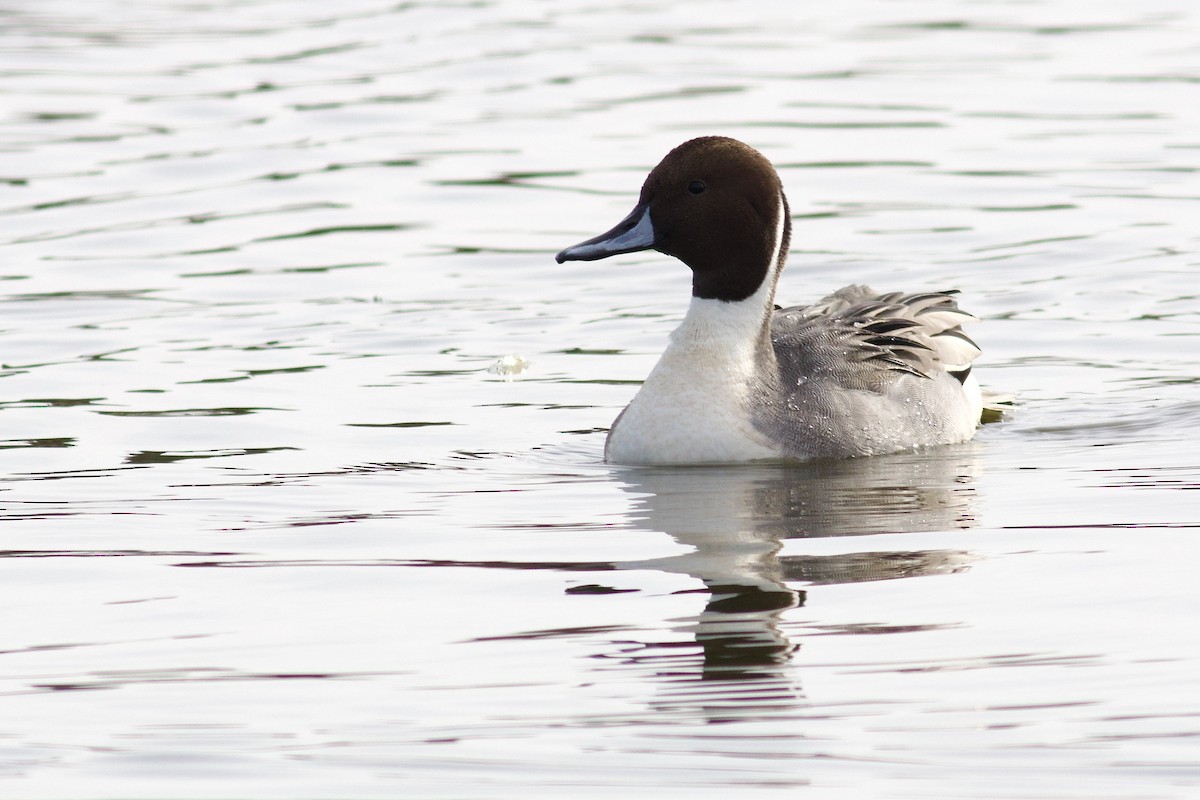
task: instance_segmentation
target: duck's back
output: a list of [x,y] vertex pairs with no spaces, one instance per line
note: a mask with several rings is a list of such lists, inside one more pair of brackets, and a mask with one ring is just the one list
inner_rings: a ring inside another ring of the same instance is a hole
[[908,295],[898,293],[878,294],[863,286],[849,286],[811,306],[799,306],[775,310],[770,332],[777,368],[760,386],[754,413],[754,424],[789,457],[843,457],[882,454],[927,445],[961,442],[971,438],[980,419],[979,390],[969,366],[980,351],[959,326],[976,318],[958,308],[951,291]]

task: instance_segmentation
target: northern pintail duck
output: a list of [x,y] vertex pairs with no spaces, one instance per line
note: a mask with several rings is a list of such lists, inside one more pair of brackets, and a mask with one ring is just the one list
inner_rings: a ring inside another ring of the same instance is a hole
[[610,429],[605,448],[606,461],[624,464],[682,464],[875,455],[971,439],[981,419],[981,396],[970,366],[980,350],[959,328],[975,317],[959,309],[952,292],[877,293],[864,286],[850,285],[812,305],[781,308],[774,304],[775,289],[787,257],[791,228],[788,206],[777,171],[762,154],[738,140],[714,136],[690,140],[672,150],[647,176],[635,209],[610,231],[561,251],[555,260],[592,260],[651,248],[680,259],[693,271],[692,298],[686,315],[654,369]]

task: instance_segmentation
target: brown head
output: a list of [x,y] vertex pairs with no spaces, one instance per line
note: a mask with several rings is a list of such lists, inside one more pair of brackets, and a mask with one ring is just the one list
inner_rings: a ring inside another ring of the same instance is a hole
[[786,258],[791,226],[780,180],[770,161],[748,145],[731,138],[711,136],[690,140],[673,149],[647,176],[636,208],[612,230],[560,252],[556,260],[593,260],[621,253],[653,249],[678,258],[693,270],[693,296],[736,302],[754,293]]

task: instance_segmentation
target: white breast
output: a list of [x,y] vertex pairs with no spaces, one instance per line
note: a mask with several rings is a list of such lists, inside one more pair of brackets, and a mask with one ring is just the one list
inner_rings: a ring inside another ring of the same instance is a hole
[[[670,344],[632,402],[614,424],[606,444],[606,461],[625,464],[650,464],[731,462],[780,457],[778,453],[754,427],[748,415],[750,389],[756,367],[755,351],[768,305],[757,294],[744,301],[733,303],[693,297],[687,316],[671,337]],[[769,285],[758,291],[770,291]]]

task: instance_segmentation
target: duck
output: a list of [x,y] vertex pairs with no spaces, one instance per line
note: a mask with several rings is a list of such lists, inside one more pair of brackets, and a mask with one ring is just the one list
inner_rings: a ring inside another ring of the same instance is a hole
[[622,465],[686,465],[872,456],[968,441],[980,425],[983,400],[972,366],[981,350],[961,329],[978,318],[958,308],[957,290],[880,293],[860,284],[844,287],[810,305],[776,306],[775,292],[787,258],[793,228],[780,174],[763,154],[737,139],[706,135],[675,146],[647,176],[634,209],[608,231],[558,252],[556,262],[589,261],[651,249],[678,259],[692,271],[690,304],[656,365],[608,430],[604,461]]

